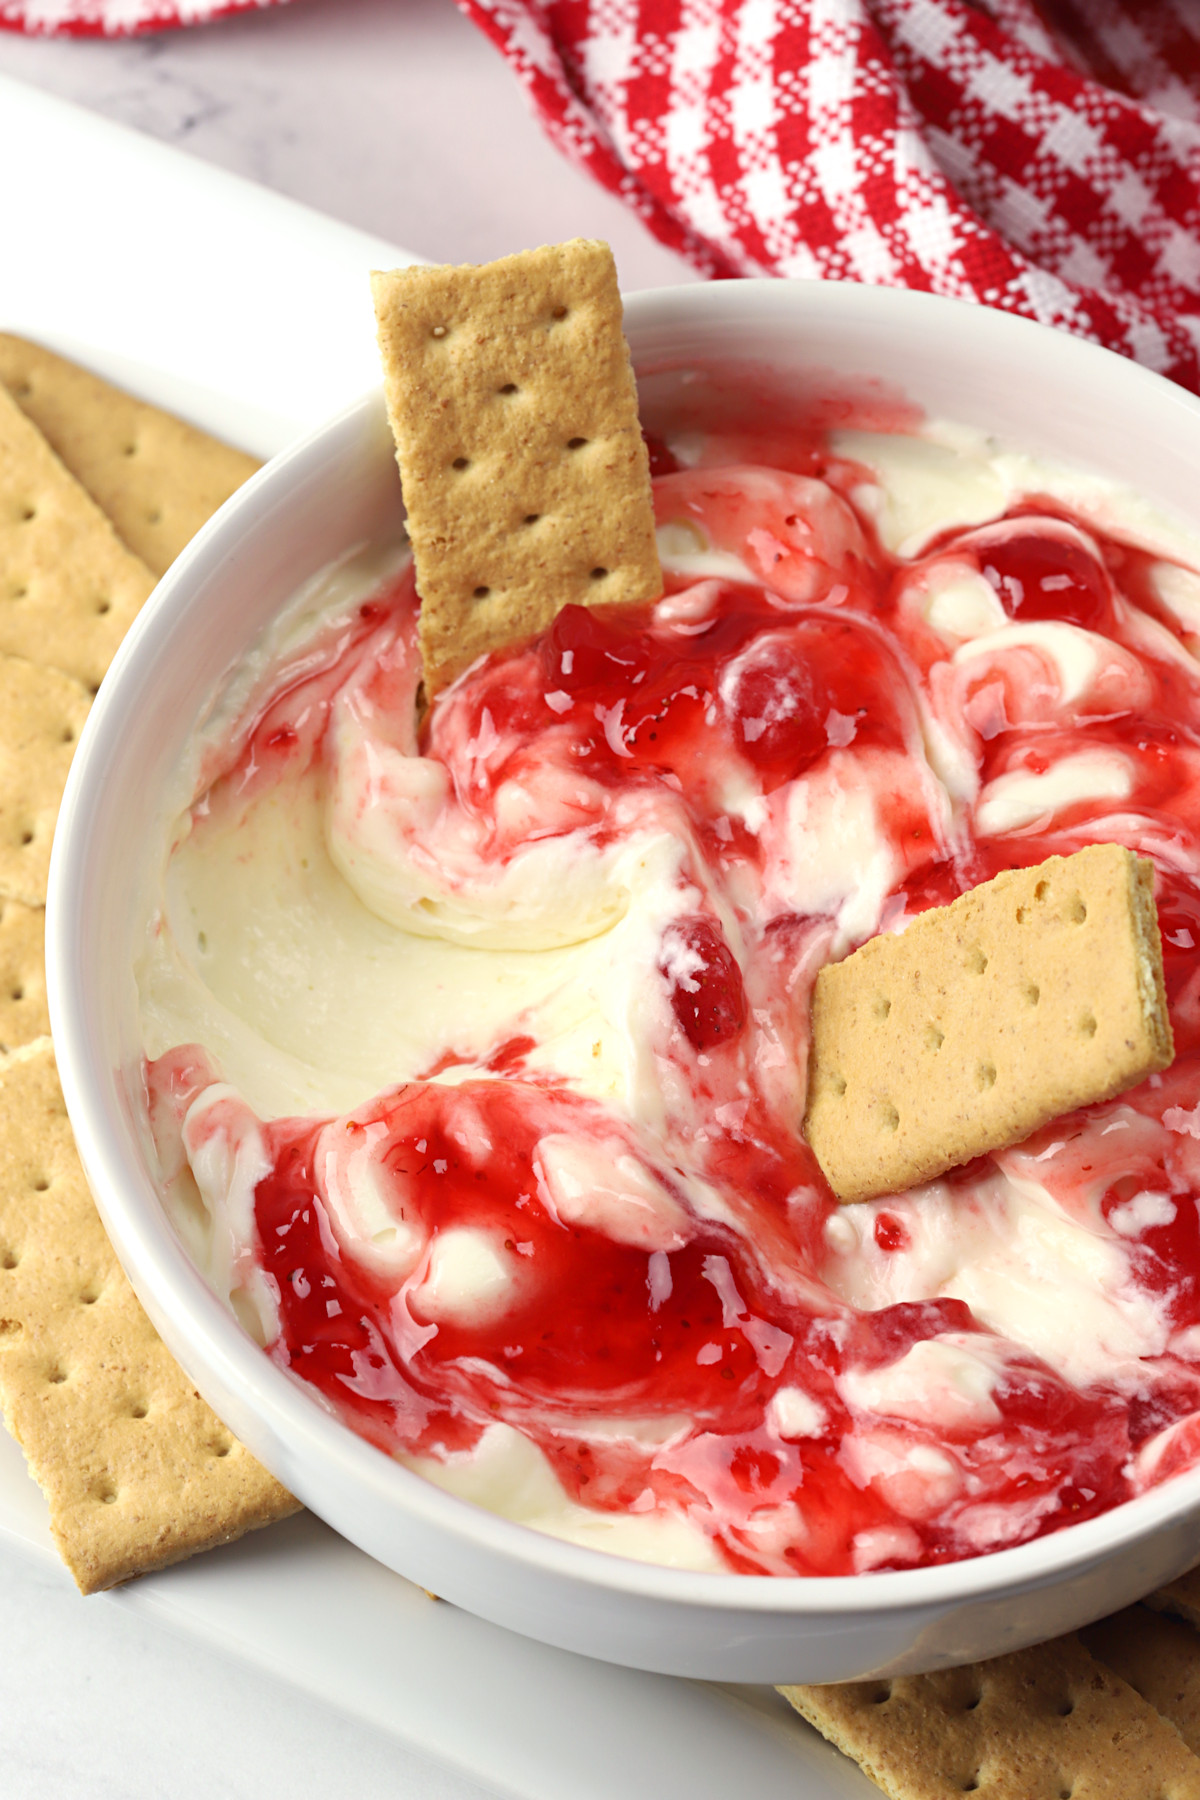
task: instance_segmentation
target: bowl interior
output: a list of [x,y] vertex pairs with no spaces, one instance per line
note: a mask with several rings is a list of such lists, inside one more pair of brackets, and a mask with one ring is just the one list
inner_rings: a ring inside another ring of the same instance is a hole
[[[1200,1507],[1200,1474],[1184,1477],[1105,1516],[1029,1545],[945,1568],[804,1583],[658,1569],[549,1540],[438,1492],[357,1439],[250,1343],[191,1266],[168,1225],[146,1167],[146,1121],[132,955],[171,775],[212,697],[269,620],[315,570],[393,527],[401,512],[398,481],[381,398],[372,394],[262,471],[210,524],[160,584],[105,683],[76,756],[55,847],[47,934],[51,1009],[62,1080],[87,1173],[111,1236],[156,1327],[227,1423],[294,1491],[374,1554],[441,1593],[536,1635],[651,1666],[761,1680],[768,1663],[743,1649],[751,1624],[762,1642],[793,1643],[798,1621],[894,1618],[906,1644],[945,1608],[974,1605],[1088,1572],[1160,1527],[1156,1550],[1140,1553],[1128,1598],[1186,1565],[1185,1520]],[[625,319],[651,426],[679,404],[681,367],[742,360],[824,398],[850,387],[902,395],[921,408],[1128,483],[1183,514],[1200,488],[1200,401],[1101,350],[1018,319],[916,294],[818,284],[736,282],[635,296]],[[646,1631],[663,1633],[661,1653],[628,1640],[634,1605]],[[600,1630],[594,1596],[620,1599],[627,1613]],[[1045,1612],[1026,1607],[1023,1641],[1046,1632]],[[862,1652],[853,1651],[825,1677],[865,1671]],[[710,1632],[708,1662],[678,1647]],[[979,1654],[979,1631],[961,1636],[962,1655]]]

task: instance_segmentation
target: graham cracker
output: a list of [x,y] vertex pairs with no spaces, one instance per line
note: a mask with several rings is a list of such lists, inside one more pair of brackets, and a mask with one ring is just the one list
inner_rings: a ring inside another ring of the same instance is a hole
[[44,909],[0,897],[0,1054],[11,1052],[49,1033],[43,948],[44,936]]
[[[0,1082],[0,1406],[50,1504],[52,1530],[82,1591],[95,1591],[240,1535],[297,1509],[297,1504],[222,1427],[171,1358],[137,1302],[108,1244],[78,1164],[47,1041],[42,910],[52,835],[67,769],[91,696],[154,577],[117,537],[107,519],[0,386],[0,602],[0,650],[19,648],[23,655],[0,655]],[[180,505],[163,508],[155,557],[164,564],[254,463],[20,340],[0,338],[0,381],[12,378],[24,403],[108,504],[136,461],[141,484],[164,475],[179,485]],[[114,487],[104,487],[107,451]],[[25,591],[4,595],[5,580]]]
[[818,976],[813,999],[811,1076],[804,1131],[836,1195],[845,1202],[906,1189],[979,1155],[1021,1141],[1041,1125],[1077,1107],[1110,1098],[1171,1063],[1173,1047],[1166,1006],[1151,864],[1119,845],[1096,845],[1026,870],[1007,871],[942,908],[920,915],[899,935],[877,937]]
[[111,522],[123,543],[156,577],[161,575],[210,516],[260,465],[255,458],[128,394],[64,358],[19,337],[0,333],[0,380],[70,473]]
[[1144,1604],[1156,1610],[1176,1615],[1200,1630],[1200,1566],[1189,1571],[1167,1586],[1158,1590],[1146,1597]]
[[0,655],[0,895],[33,907],[44,906],[52,840],[61,797],[74,748],[90,706],[90,696],[82,683],[55,669],[39,667],[23,658]]
[[60,1552],[83,1593],[95,1592],[241,1535],[296,1511],[299,1504],[233,1439],[168,1353],[134,1295],[100,1223],[77,1156],[48,1041],[11,1056],[0,1067],[0,1407],[49,1503],[52,1529]]
[[1200,1753],[1200,1636],[1189,1624],[1137,1604],[1078,1633],[1090,1653],[1132,1687],[1175,1727],[1192,1752]]
[[71,674],[96,690],[126,631],[155,584],[150,571],[125,547],[102,512],[68,472],[4,387],[0,386],[0,653],[20,655]]
[[662,593],[647,456],[639,425],[636,388],[622,329],[622,312],[612,252],[602,243],[574,239],[479,266],[410,268],[372,276],[388,409],[397,450],[421,604],[419,631],[429,695],[485,653],[519,643],[546,629],[564,604],[609,605],[650,601]]
[[1127,1683],[1096,1660],[1076,1637],[1067,1637],[991,1661],[933,1674],[829,1686],[782,1686],[779,1691],[818,1731],[859,1764],[891,1800],[959,1800],[964,1793],[991,1800],[1200,1800],[1200,1762],[1171,1725]]

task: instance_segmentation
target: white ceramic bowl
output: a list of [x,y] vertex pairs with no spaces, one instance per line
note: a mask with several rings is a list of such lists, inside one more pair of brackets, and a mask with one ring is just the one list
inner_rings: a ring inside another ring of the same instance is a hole
[[[88,1178],[119,1255],[157,1329],[213,1407],[262,1462],[317,1513],[383,1563],[486,1618],[562,1647],[663,1672],[739,1681],[838,1680],[974,1660],[1055,1634],[1119,1607],[1183,1570],[1200,1552],[1200,1469],[1098,1518],[1021,1547],[940,1568],[813,1580],[705,1574],[652,1567],[553,1540],[440,1492],[355,1436],[256,1347],[209,1290],[172,1233],[148,1171],[133,957],[139,877],[171,773],[202,707],[268,620],[307,576],[397,519],[398,487],[381,398],[371,395],[269,465],[220,512],[159,585],[103,686],[75,758],[53,851],[47,944],[52,1022],[63,1086]],[[1112,354],[1007,315],[906,292],[804,283],[734,282],[638,295],[628,303],[626,327],[640,370],[683,359],[746,357],[787,370],[810,366],[841,376],[884,378],[926,409],[1117,478],[1194,519],[1200,502],[1200,401]]]

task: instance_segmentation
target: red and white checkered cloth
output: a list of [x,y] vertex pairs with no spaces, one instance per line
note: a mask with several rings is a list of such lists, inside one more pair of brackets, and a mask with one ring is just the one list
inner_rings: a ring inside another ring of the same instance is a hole
[[635,207],[654,234],[712,275],[810,276],[907,286],[978,301],[1073,330],[1200,390],[1200,104],[1186,76],[1200,68],[1200,5],[1181,0],[910,0],[459,0],[510,59],[551,136],[569,156]]
[[[1200,0],[458,0],[509,60],[550,136],[570,158],[631,205],[655,234],[710,275],[816,276],[907,286],[982,302],[1073,330],[1200,390]],[[272,0],[0,0],[0,23],[36,30],[134,31],[237,11]]]

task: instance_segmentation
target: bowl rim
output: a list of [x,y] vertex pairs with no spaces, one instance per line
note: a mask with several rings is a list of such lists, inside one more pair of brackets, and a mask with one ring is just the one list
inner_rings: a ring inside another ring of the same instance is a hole
[[[839,1576],[769,1576],[686,1569],[645,1562],[556,1538],[451,1495],[375,1448],[334,1415],[307,1385],[269,1360],[217,1298],[170,1225],[147,1170],[130,1166],[105,1090],[116,1074],[105,1070],[82,912],[105,850],[93,825],[128,714],[184,630],[194,595],[220,568],[242,532],[257,530],[273,505],[364,436],[380,415],[381,390],[373,388],[271,460],[220,509],[163,577],[120,648],[81,734],[61,805],[47,889],[46,952],[49,1007],[61,1085],[89,1183],[122,1265],[155,1321],[171,1319],[174,1339],[203,1347],[202,1378],[182,1355],[189,1376],[211,1389],[209,1374],[246,1400],[277,1442],[316,1458],[394,1509],[399,1533],[407,1514],[515,1567],[538,1570],[592,1589],[694,1608],[800,1619],[938,1609],[1013,1594],[1089,1569],[1132,1543],[1200,1509],[1200,1465],[1095,1517],[1028,1542],[940,1565]],[[836,297],[838,312],[873,329],[878,313],[973,321],[980,341],[1011,353],[1053,337],[1059,359],[1073,359],[1081,380],[1094,377],[1133,399],[1177,406],[1200,428],[1200,400],[1139,365],[1025,318],[923,293],[811,281],[763,280],[650,290],[626,299],[632,332],[668,321],[681,303],[717,321],[736,318],[743,306],[797,320]]]

